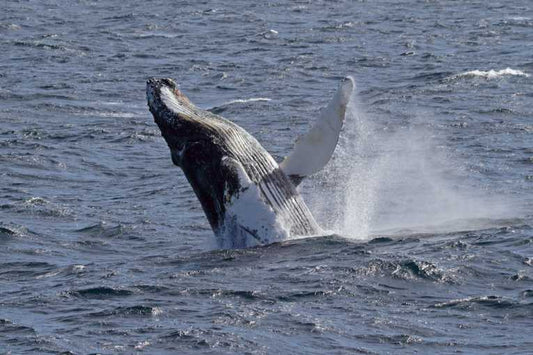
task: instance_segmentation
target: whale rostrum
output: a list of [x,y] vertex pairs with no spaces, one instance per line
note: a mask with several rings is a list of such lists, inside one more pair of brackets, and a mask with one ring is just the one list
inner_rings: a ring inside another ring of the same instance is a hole
[[238,125],[220,116],[197,107],[180,91],[173,79],[148,79],[146,92],[149,108],[170,150],[172,162],[181,168],[199,200],[220,246],[224,248],[245,247],[278,241],[297,236],[311,236],[323,233],[295,187],[305,177],[322,169],[328,162],[335,148],[344,118],[347,104],[355,86],[352,77],[344,79],[331,102],[322,112],[308,133],[298,139],[291,154],[279,165],[255,138]]

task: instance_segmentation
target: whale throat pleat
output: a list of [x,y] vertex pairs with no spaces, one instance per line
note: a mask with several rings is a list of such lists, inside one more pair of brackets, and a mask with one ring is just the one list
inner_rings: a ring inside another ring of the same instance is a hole
[[243,165],[247,173],[252,181],[257,184],[262,195],[265,200],[278,215],[282,216],[294,235],[309,235],[316,234],[319,228],[307,207],[288,179],[271,156],[265,151],[255,139],[245,131],[237,127],[226,127],[223,130],[219,129],[219,134],[226,137],[228,148]]

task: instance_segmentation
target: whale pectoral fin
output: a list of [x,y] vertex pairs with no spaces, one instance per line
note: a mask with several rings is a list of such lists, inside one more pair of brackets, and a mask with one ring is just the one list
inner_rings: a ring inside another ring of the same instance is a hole
[[355,88],[355,83],[353,77],[349,76],[344,78],[333,98],[329,103],[327,107],[323,109],[311,128],[306,134],[298,138],[291,153],[286,157],[280,165],[280,167],[291,179],[296,186],[306,177],[319,171],[328,163],[336,147],[345,118],[346,108],[353,92]]
[[225,218],[221,238],[225,239],[238,240],[238,245],[245,246],[250,246],[268,243],[273,241],[286,239],[289,235],[289,229],[282,225],[282,220],[268,203],[262,194],[260,186],[250,179],[242,163],[235,159],[230,157],[222,157],[222,169],[229,175],[224,190]]

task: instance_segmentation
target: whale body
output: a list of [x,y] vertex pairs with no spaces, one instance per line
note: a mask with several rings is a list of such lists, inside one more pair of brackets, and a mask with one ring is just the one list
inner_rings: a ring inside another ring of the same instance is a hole
[[322,169],[329,160],[335,148],[344,119],[347,104],[355,85],[351,76],[343,80],[332,101],[321,113],[309,132],[298,139],[293,150],[279,165],[253,136],[236,124],[211,112],[196,107],[178,88],[177,84],[171,79],[148,79],[146,92],[149,109],[170,150],[172,162],[181,168],[199,200],[218,242],[220,248],[238,248],[266,244],[294,237],[324,234],[296,188],[303,178]]

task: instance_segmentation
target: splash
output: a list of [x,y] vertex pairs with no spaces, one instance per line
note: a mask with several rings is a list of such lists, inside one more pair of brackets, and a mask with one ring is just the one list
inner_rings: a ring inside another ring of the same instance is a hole
[[344,236],[360,239],[382,233],[429,232],[463,230],[477,227],[483,221],[505,217],[508,206],[501,198],[488,197],[488,192],[475,185],[461,161],[452,155],[446,147],[445,137],[439,137],[433,129],[415,116],[410,122],[399,127],[380,125],[357,107],[357,98],[353,96],[347,113],[345,127],[333,160],[327,170],[313,179],[314,189],[322,192],[310,197],[310,204],[320,223],[327,228]]

